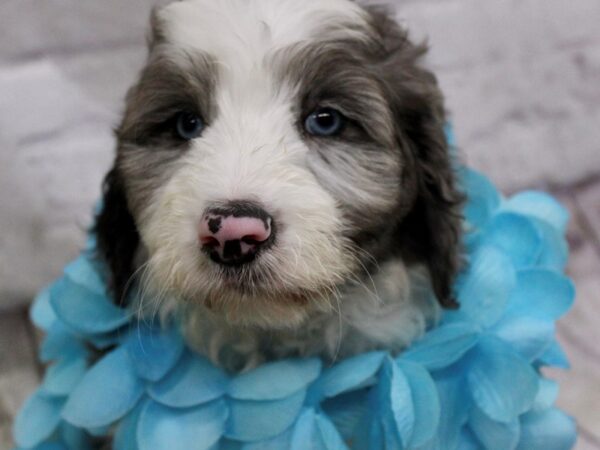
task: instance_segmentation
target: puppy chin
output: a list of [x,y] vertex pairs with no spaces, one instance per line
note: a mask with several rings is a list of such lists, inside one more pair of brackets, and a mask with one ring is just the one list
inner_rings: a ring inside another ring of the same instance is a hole
[[330,309],[330,303],[325,300],[319,300],[302,295],[297,295],[286,293],[267,295],[251,295],[232,292],[228,293],[219,292],[218,294],[206,298],[204,306],[223,318],[227,324],[237,327],[254,328],[265,330],[283,330],[296,328],[305,323],[312,313]]

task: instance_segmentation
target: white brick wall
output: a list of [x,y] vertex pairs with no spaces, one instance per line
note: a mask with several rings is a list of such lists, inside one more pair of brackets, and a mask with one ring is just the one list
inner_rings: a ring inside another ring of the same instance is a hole
[[[78,252],[89,217],[89,207],[98,196],[100,180],[112,157],[111,127],[116,123],[125,89],[130,84],[144,57],[144,36],[151,0],[1,0],[0,5],[0,231],[0,307],[29,298],[37,288],[57,275],[64,263]],[[400,17],[418,39],[428,36],[432,48],[430,59],[444,89],[464,156],[468,163],[488,172],[506,190],[549,183],[570,183],[600,172],[600,0],[406,0],[394,2]]]

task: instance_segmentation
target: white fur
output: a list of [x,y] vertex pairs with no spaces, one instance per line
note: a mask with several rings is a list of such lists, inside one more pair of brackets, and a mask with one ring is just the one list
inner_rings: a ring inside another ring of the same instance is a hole
[[[220,62],[234,69],[238,68],[249,69],[260,63],[266,54],[301,42],[352,35],[361,38],[360,26],[365,27],[367,18],[363,9],[351,1],[344,0],[187,0],[169,5],[160,12],[160,18],[167,30],[167,39],[178,47],[200,50],[219,56]],[[243,70],[239,73],[243,76],[247,73]]]

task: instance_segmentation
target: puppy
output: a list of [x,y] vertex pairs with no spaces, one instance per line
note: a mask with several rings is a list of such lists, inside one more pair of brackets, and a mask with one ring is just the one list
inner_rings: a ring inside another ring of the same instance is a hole
[[437,320],[441,307],[457,307],[450,288],[460,263],[461,195],[458,191],[444,132],[445,118],[443,99],[434,76],[420,64],[426,48],[411,43],[406,32],[382,10],[363,7],[349,0],[184,0],[154,11],[147,64],[127,96],[124,116],[117,130],[118,146],[115,163],[105,180],[103,208],[95,223],[100,255],[108,264],[115,301],[145,316],[177,317],[189,345],[229,371],[243,370],[277,358],[318,355],[329,361],[372,349],[402,350]]

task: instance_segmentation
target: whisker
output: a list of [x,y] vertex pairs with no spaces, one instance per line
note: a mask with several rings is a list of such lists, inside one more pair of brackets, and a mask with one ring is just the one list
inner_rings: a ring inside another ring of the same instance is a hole
[[336,288],[334,288],[334,297],[336,301],[337,305],[338,327],[336,347],[331,363],[333,365],[337,360],[339,356],[341,350],[343,330],[343,317],[341,307],[341,295],[340,291]]

